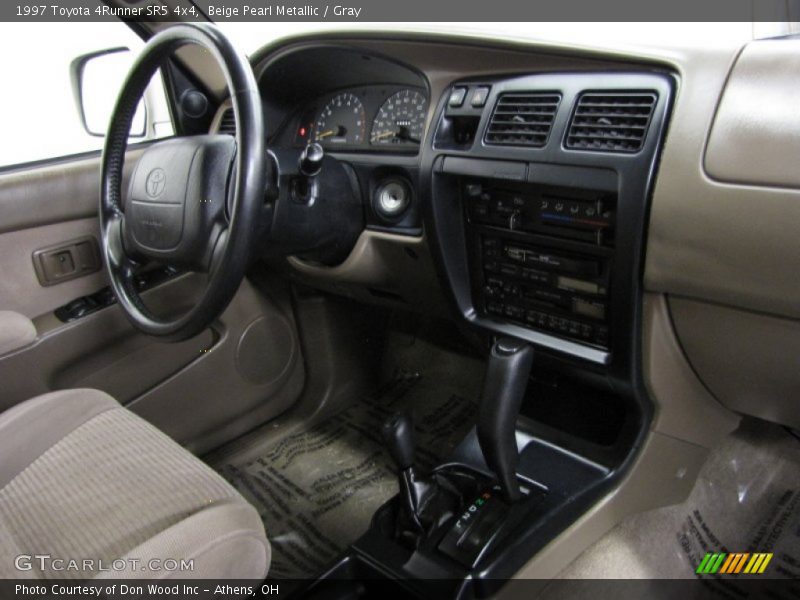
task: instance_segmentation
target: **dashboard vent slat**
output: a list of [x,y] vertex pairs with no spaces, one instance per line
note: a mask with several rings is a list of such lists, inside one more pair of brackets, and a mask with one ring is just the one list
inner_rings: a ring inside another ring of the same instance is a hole
[[546,145],[561,99],[561,94],[556,92],[521,92],[519,93],[503,93],[497,100],[485,134],[485,143],[493,145],[514,145],[532,147],[542,147]]
[[232,108],[228,108],[222,115],[217,133],[235,136],[236,134],[236,121],[234,112]]
[[565,144],[566,148],[576,150],[633,153],[641,150],[657,100],[656,92],[585,92],[579,98],[568,131]]

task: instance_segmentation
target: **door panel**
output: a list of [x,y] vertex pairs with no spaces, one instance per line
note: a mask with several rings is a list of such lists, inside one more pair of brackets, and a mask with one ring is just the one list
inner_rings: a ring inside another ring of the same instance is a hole
[[[33,265],[33,253],[40,249],[90,235],[99,240],[99,228],[98,219],[100,158],[96,157],[65,161],[0,174],[0,309],[13,310],[32,318],[43,315],[76,298],[93,292],[107,284],[103,270],[49,287],[41,286]],[[135,149],[127,153],[122,190],[126,191],[131,171],[143,149]]]
[[42,286],[34,268],[33,255],[37,250],[86,236],[92,236],[99,241],[99,227],[97,217],[75,220],[24,229],[0,234],[0,307],[4,310],[13,310],[33,319],[50,312],[76,298],[95,292],[107,284],[106,273],[102,270],[81,277],[46,287]]
[[[10,231],[16,231],[44,225],[97,216],[100,160],[98,156],[71,160],[63,160],[49,164],[12,170],[0,174],[0,234]],[[141,147],[127,151],[123,190],[127,190],[127,183],[133,166],[143,151]]]
[[[38,329],[35,343],[0,357],[0,412],[36,395],[56,389],[87,387],[102,389],[195,451],[204,451],[229,440],[288,409],[298,398],[304,386],[305,372],[289,296],[272,290],[268,299],[245,279],[227,310],[211,327],[192,339],[176,344],[164,343],[134,330],[117,303],[64,324],[53,311],[80,297],[93,294],[108,286],[104,270],[43,287],[34,269],[33,254],[37,250],[91,235],[100,240],[96,214],[99,198],[99,157],[0,174],[0,310],[14,310],[31,318]],[[156,313],[180,314],[194,302],[205,286],[205,276],[188,274],[171,278],[143,294],[146,304]],[[128,154],[126,179],[140,151]]]

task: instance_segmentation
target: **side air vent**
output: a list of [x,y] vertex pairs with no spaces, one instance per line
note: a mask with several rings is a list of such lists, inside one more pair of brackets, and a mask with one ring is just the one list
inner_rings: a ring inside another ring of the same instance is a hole
[[602,93],[583,93],[579,99],[568,130],[565,147],[576,150],[633,153],[641,150],[658,96],[653,92],[624,92]]
[[496,102],[485,136],[485,143],[495,145],[514,145],[532,147],[543,147],[547,142],[561,99],[561,94],[554,92],[528,92],[524,93],[506,93],[501,95]]
[[227,108],[222,116],[217,133],[235,136],[236,132],[236,121],[234,112],[232,108]]

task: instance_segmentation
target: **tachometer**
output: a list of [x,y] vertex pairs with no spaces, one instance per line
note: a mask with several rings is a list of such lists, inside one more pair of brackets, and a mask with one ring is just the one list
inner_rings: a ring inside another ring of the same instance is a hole
[[365,139],[366,122],[365,109],[358,97],[351,93],[340,93],[333,97],[322,110],[315,123],[314,141],[324,145],[355,145],[363,143]]
[[422,93],[409,89],[398,92],[389,97],[382,105],[373,123],[371,132],[370,141],[372,145],[399,144],[421,144],[427,110],[427,99]]

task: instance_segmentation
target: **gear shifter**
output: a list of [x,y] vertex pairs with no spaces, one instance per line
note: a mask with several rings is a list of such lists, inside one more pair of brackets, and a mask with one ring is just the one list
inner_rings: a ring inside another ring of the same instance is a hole
[[417,547],[424,542],[429,534],[452,518],[464,503],[459,490],[445,478],[435,472],[425,477],[419,475],[413,465],[414,457],[413,421],[409,413],[401,412],[393,415],[384,423],[382,433],[390,454],[398,469],[400,510],[395,526],[395,537]]
[[510,502],[514,502],[522,498],[516,475],[519,454],[516,442],[516,422],[524,396],[533,360],[534,351],[531,345],[519,340],[504,337],[497,340],[492,348],[487,368],[479,411],[477,427],[478,440],[487,465],[496,475],[506,499]]

